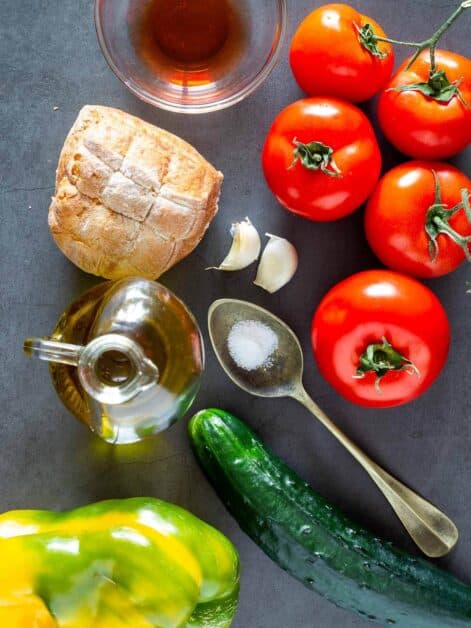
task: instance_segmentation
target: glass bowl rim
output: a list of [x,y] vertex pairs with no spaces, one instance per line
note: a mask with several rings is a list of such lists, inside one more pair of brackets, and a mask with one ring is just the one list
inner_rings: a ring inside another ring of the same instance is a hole
[[211,103],[182,104],[169,101],[142,89],[131,77],[127,75],[118,67],[109,51],[105,41],[105,35],[100,15],[100,6],[105,2],[111,0],[94,0],[94,17],[96,33],[101,51],[108,65],[120,81],[138,98],[156,107],[176,113],[188,113],[195,114],[212,112],[230,107],[243,100],[257,89],[268,78],[278,61],[287,29],[287,0],[276,0],[278,15],[278,21],[277,37],[273,40],[271,50],[268,59],[261,68],[245,87],[221,99]]

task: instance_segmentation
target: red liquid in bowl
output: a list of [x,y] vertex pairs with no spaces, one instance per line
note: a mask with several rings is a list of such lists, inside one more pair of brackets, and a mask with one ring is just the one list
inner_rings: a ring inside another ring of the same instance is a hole
[[134,42],[138,54],[153,73],[167,81],[189,87],[202,86],[209,84],[231,71],[237,61],[244,46],[245,34],[240,19],[229,0],[153,0],[148,3],[137,21]]

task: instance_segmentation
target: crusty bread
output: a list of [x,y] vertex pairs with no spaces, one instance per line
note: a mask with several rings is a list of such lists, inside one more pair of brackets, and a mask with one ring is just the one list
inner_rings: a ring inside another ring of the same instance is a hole
[[178,137],[119,110],[100,106],[84,106],[66,139],[59,161],[56,182],[56,192],[49,210],[49,227],[58,246],[69,259],[86,272],[112,279],[135,275],[154,279],[191,252],[199,243],[216,212],[223,177],[190,145]]

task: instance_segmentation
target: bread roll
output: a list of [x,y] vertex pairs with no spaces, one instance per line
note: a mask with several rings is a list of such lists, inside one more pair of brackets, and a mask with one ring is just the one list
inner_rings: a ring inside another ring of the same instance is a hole
[[223,177],[190,145],[178,137],[119,110],[100,106],[84,106],[67,137],[59,159],[56,182],[56,191],[49,210],[49,227],[58,246],[69,259],[86,272],[112,279],[135,275],[155,279],[188,254],[198,245],[218,208],[218,200]]

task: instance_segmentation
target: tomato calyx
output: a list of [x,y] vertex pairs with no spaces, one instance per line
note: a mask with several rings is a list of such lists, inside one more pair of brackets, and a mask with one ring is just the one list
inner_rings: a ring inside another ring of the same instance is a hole
[[409,70],[423,51],[428,49],[430,56],[430,72],[428,81],[426,82],[392,88],[396,91],[420,91],[426,95],[442,102],[448,103],[456,95],[464,105],[469,107],[462,95],[459,89],[460,81],[450,83],[444,71],[440,71],[436,66],[435,53],[438,42],[443,35],[465,10],[471,9],[471,0],[463,0],[446,21],[427,39],[421,42],[409,42],[377,36],[373,32],[371,36],[374,42],[387,42],[391,44],[404,45],[416,48],[415,52],[407,64],[405,70]]
[[431,71],[427,82],[421,82],[405,85],[398,86],[390,89],[397,92],[418,91],[422,93],[426,96],[434,99],[440,102],[449,103],[456,95],[465,107],[471,108],[464,98],[459,88],[462,79],[452,82],[449,81],[444,70],[436,70],[433,72]]
[[371,24],[367,23],[360,27],[354,22],[354,26],[357,31],[360,44],[374,56],[383,59],[387,57],[388,53],[379,49],[378,44],[379,41],[376,36],[373,28]]
[[446,235],[452,239],[463,251],[469,262],[471,262],[471,253],[470,248],[471,236],[464,236],[460,234],[451,227],[449,223],[450,218],[460,210],[464,210],[466,216],[471,225],[471,216],[470,191],[466,189],[461,190],[462,200],[454,207],[450,209],[446,208],[442,201],[440,182],[437,173],[433,170],[435,186],[435,197],[434,202],[429,208],[426,215],[425,230],[429,238],[429,251],[432,262],[435,262],[439,253],[438,236],[442,234]]
[[294,158],[288,169],[293,168],[298,161],[309,170],[320,170],[326,175],[338,177],[343,175],[333,159],[333,149],[320,141],[312,141],[308,143],[302,143],[295,137],[292,142],[295,147],[293,151]]
[[372,372],[376,374],[375,385],[378,394],[381,394],[381,379],[388,373],[394,371],[403,371],[411,375],[415,375],[420,377],[420,372],[413,362],[400,353],[383,336],[382,343],[373,343],[368,345],[360,357],[359,361],[359,365],[353,378],[358,379],[364,378],[367,373]]

